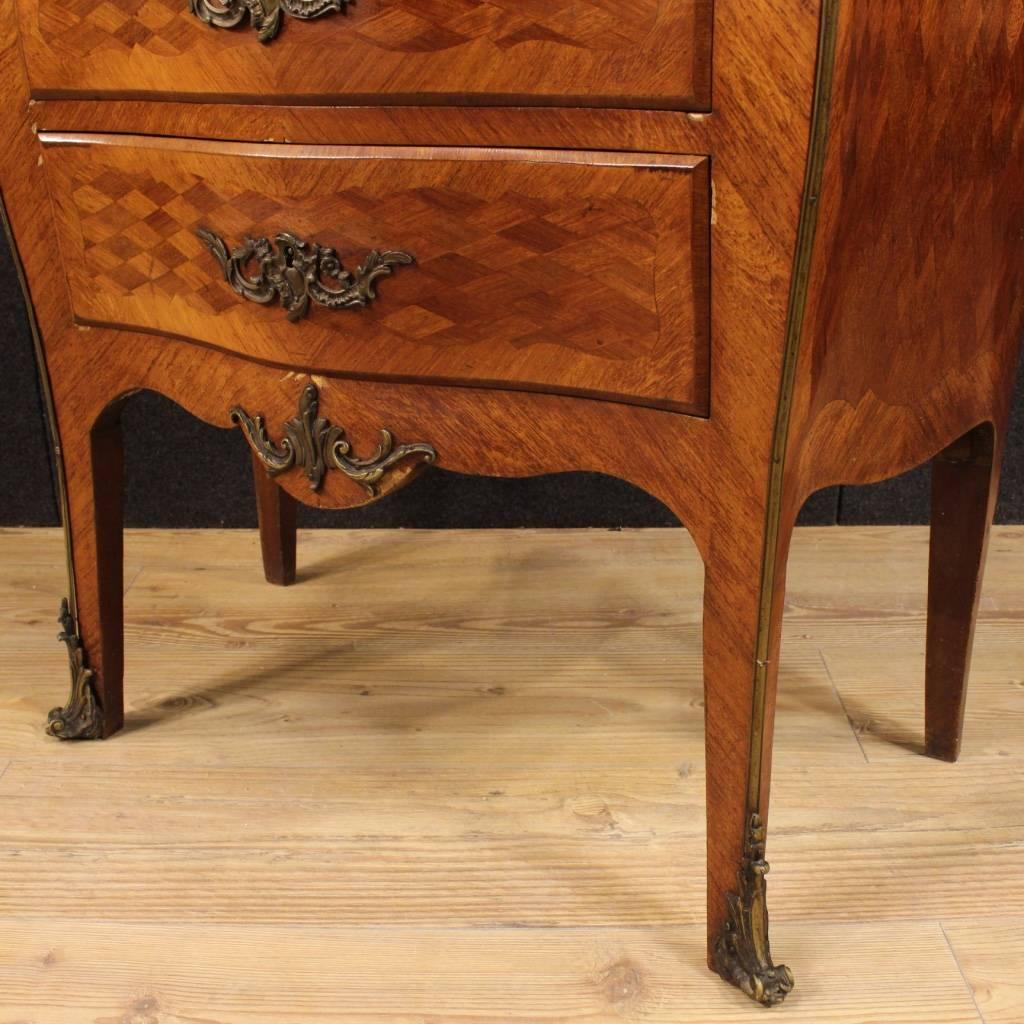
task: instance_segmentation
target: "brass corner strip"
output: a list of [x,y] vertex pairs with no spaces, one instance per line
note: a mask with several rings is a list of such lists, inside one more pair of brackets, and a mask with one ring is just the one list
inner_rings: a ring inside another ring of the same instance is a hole
[[717,972],[759,1002],[767,1006],[781,1002],[793,987],[793,975],[784,965],[774,966],[769,946],[765,875],[769,872],[765,854],[766,829],[760,814],[763,789],[762,767],[767,706],[768,665],[781,520],[785,465],[797,368],[804,325],[814,244],[817,231],[819,202],[827,150],[837,47],[840,0],[822,0],[807,163],[799,218],[787,316],[779,396],[773,433],[766,513],[764,554],[759,588],[759,611],[753,677],[751,740],[749,752],[745,843],[738,875],[738,892],[729,895],[729,915],[713,951]]
[[774,585],[781,518],[784,474],[795,383],[808,296],[812,255],[816,236],[820,194],[828,142],[840,0],[822,0],[820,32],[808,157],[799,222],[787,318],[780,391],[772,444],[767,507],[765,551],[760,588],[758,629],[755,666],[754,714],[756,747],[751,749],[748,795],[748,812],[758,814],[762,787],[761,762],[771,619],[774,611]]
[[62,602],[58,619],[61,629],[58,639],[67,645],[71,683],[69,699],[65,706],[53,709],[49,714],[46,729],[47,733],[60,739],[97,738],[102,734],[102,717],[93,686],[93,673],[88,665],[85,650],[78,631],[76,589],[72,558],[69,509],[63,455],[45,352],[26,276],[11,226],[4,196],[0,192],[0,218],[22,294],[46,410],[58,504],[64,539],[68,595]]
[[75,584],[71,553],[70,520],[63,455],[49,375],[41,336],[23,265],[17,247],[7,211],[5,198],[0,191],[0,218],[22,295],[33,346],[40,383],[43,393],[48,423],[48,428],[59,511],[65,544],[65,556],[68,581],[68,601],[70,613],[77,623],[77,605]]

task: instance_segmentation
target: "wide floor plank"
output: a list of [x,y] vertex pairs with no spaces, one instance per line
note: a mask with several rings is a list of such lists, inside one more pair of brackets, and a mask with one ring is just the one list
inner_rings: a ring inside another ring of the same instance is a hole
[[[319,1021],[331,1024],[434,1024],[615,1024],[624,1021],[676,1024],[685,1021],[743,1024],[763,1011],[713,977],[702,964],[703,928],[623,929],[425,929],[276,928],[194,925],[128,926],[70,921],[62,935],[38,923],[17,921],[6,930],[5,941],[14,953],[0,962],[0,997],[36,1024],[66,1024],[71,1019],[99,1024],[284,1024]],[[793,1022],[848,1024],[977,1024],[977,1013],[938,924],[922,922],[900,928],[897,957],[889,930],[869,925],[780,926],[777,938],[796,958],[833,965],[796,989],[780,1015]]]
[[944,924],[945,932],[965,976],[971,986],[974,998],[987,1024],[1021,1024],[1024,1020],[1024,974],[1021,970],[1021,952],[1024,948],[1024,917],[993,916],[953,921]]

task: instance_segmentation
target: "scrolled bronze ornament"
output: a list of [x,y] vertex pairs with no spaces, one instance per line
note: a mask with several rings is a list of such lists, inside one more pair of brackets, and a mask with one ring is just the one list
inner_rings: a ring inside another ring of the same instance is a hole
[[344,12],[351,0],[189,0],[190,11],[205,23],[218,28],[236,28],[248,16],[260,42],[266,44],[273,40],[279,32],[282,14],[301,20],[310,20],[332,12]]
[[[376,298],[375,285],[378,279],[390,275],[397,266],[413,264],[415,257],[404,251],[371,251],[362,265],[353,273],[344,268],[335,249],[307,242],[288,232],[280,232],[272,242],[266,238],[246,238],[244,244],[230,251],[221,237],[204,228],[199,228],[196,232],[218,261],[227,281],[238,294],[256,303],[267,304],[279,300],[290,321],[297,321],[308,314],[311,303],[331,309],[365,307]],[[252,263],[259,269],[255,276],[248,276],[245,268]]]
[[102,715],[92,682],[94,674],[87,664],[85,651],[66,597],[62,602],[58,621],[62,630],[57,638],[67,646],[71,676],[71,688],[67,705],[49,711],[46,730],[48,734],[60,739],[96,739],[102,736]]
[[373,454],[366,458],[355,457],[343,427],[331,425],[326,419],[318,416],[318,389],[312,382],[304,388],[299,405],[299,415],[283,425],[284,436],[278,444],[270,439],[262,416],[250,416],[240,405],[232,409],[231,417],[242,429],[252,449],[271,475],[276,475],[294,467],[303,469],[313,491],[319,490],[328,469],[335,469],[362,485],[372,498],[379,494],[378,485],[390,469],[404,459],[419,455],[424,462],[433,462],[437,456],[436,450],[428,443],[396,444],[389,430],[381,430],[381,440]]
[[715,946],[714,957],[716,969],[725,980],[735,985],[757,1002],[769,1006],[781,1003],[794,986],[794,977],[787,966],[773,964],[770,949],[765,877],[770,869],[765,857],[766,828],[758,814],[753,814],[749,820],[742,864],[738,873],[739,891],[728,895],[728,918],[723,931]]

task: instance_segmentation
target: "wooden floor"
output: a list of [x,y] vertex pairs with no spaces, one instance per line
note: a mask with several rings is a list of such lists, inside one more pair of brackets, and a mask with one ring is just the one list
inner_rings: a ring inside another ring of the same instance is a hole
[[[66,656],[55,640],[57,605],[66,588],[59,532],[3,530],[0,542],[0,1024],[447,1024],[756,1021],[764,1013],[703,966],[703,769],[699,626],[701,567],[684,532],[309,532],[300,537],[300,584],[284,591],[263,583],[254,533],[130,532],[126,543],[128,730],[106,743],[62,744],[42,734],[46,712],[67,690]],[[1024,1023],[1024,528],[998,529],[992,544],[962,762],[954,767],[921,758],[926,533],[916,528],[800,530],[794,545],[782,667],[769,856],[773,944],[798,980],[778,1019],[819,1024]]]

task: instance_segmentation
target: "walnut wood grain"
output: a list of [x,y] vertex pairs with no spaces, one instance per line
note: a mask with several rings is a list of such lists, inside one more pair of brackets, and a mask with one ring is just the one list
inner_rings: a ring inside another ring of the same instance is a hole
[[341,14],[329,14],[309,22],[288,22],[269,45],[260,45],[251,29],[220,30],[209,27],[189,12],[187,0],[109,0],[100,6],[73,0],[16,0],[33,95],[188,96],[216,101],[239,96],[261,103],[270,98],[362,102],[565,104],[704,110],[710,105],[712,0],[635,0],[628,8],[595,0],[529,4],[472,0],[360,0]]
[[[75,315],[82,322],[125,326],[184,336],[280,365],[373,378],[487,384],[614,398],[700,414],[707,412],[710,195],[706,158],[565,151],[259,146],[145,138],[42,133]],[[378,298],[359,312],[315,310],[299,324],[288,323],[278,307],[253,304],[235,294],[197,231],[210,230],[231,246],[286,231],[308,242],[334,247],[352,273],[371,250],[404,250],[416,260],[379,283]]]

